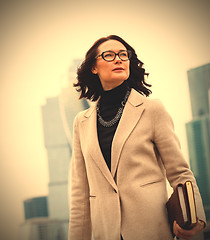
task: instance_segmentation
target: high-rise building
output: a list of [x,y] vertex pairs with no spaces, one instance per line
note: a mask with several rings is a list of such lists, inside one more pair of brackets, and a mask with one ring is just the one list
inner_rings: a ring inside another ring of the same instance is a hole
[[48,98],[45,105],[42,106],[43,126],[44,132],[45,146],[47,150],[48,157],[49,171],[49,194],[48,199],[49,215],[50,219],[59,219],[63,221],[64,228],[66,236],[63,240],[67,239],[68,225],[69,214],[68,195],[68,182],[70,161],[72,150],[73,122],[76,115],[79,111],[86,109],[89,105],[85,100],[79,101],[78,100],[79,95],[72,86],[62,89],[61,93],[58,97]]
[[204,205],[206,216],[208,221],[210,221],[210,113],[209,109],[210,105],[209,97],[210,89],[210,63],[205,65],[192,69],[187,72],[190,92],[190,96],[192,111],[192,121],[186,123],[186,129],[187,135],[190,164],[192,170],[195,176],[200,190]]
[[25,220],[26,221],[21,224],[19,234],[19,239],[22,240],[65,240],[66,238],[65,221],[53,219],[48,218],[48,210],[47,197],[36,197],[34,198],[28,199],[24,201],[24,206]]
[[191,106],[193,119],[209,113],[209,107],[208,92],[210,88],[210,63],[208,63],[208,64],[197,67],[198,68],[191,69],[187,72],[189,85],[190,95]]
[[67,239],[64,227],[63,221],[61,220],[51,219],[46,217],[43,217],[39,218],[33,218],[28,220],[22,224],[21,224],[20,228],[20,232],[19,239],[22,240],[63,240]]
[[45,146],[47,151],[49,172],[49,182],[48,186],[49,191],[48,202],[49,213],[49,217],[53,219],[60,219],[68,221],[68,190],[67,186],[68,184],[68,176],[69,162],[71,154],[71,149],[66,136],[65,133],[61,117],[60,110],[59,101],[58,97],[47,98],[46,104],[42,108],[43,123],[44,137]]
[[[49,191],[48,200],[48,218],[44,217],[30,219],[21,225],[20,240],[67,240],[68,234],[69,211],[68,196],[68,182],[70,162],[72,150],[73,124],[74,119],[77,113],[88,108],[89,104],[85,99],[78,101],[79,94],[73,87],[73,82],[75,79],[74,75],[70,73],[68,76],[68,87],[63,88],[58,96],[47,98],[45,103],[42,107],[42,115],[45,147],[47,152],[49,171],[49,180],[48,187]],[[75,71],[75,67],[79,62],[79,60],[74,60],[74,66],[69,67],[71,71]],[[27,209],[27,217],[29,213]]]
[[24,202],[24,206],[25,220],[38,217],[48,217],[48,213],[47,198],[46,196],[41,196],[43,197],[38,197],[25,200]]

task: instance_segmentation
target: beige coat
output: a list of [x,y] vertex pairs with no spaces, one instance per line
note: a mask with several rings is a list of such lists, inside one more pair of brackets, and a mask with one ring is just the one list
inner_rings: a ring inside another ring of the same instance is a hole
[[168,240],[172,239],[167,218],[167,213],[165,205],[167,200],[166,181],[165,183],[166,176],[173,188],[179,183],[188,180],[193,181],[196,194],[196,200],[198,216],[205,222],[205,216],[200,195],[192,173],[181,152],[179,142],[174,132],[172,120],[167,112],[159,100],[154,100],[144,97],[133,89],[126,104],[112,143],[111,162],[111,172],[109,171],[100,149],[97,136],[96,111],[96,105],[91,106],[89,109],[78,114],[75,120],[74,129],[74,142],[71,166],[70,197],[70,213],[69,236],[69,240],[90,240],[92,231],[95,240],[120,240],[120,233],[125,240]]

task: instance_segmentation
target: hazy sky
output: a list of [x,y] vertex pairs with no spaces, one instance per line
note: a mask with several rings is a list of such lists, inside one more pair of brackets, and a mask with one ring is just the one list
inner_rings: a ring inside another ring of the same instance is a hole
[[149,81],[153,86],[153,97],[160,98],[174,119],[176,131],[180,139],[185,156],[188,157],[185,130],[185,123],[191,119],[191,115],[187,76],[187,70],[210,62],[209,33],[210,0],[149,0],[109,1],[61,1],[10,1],[0,2],[0,24],[1,28],[0,47],[0,165],[1,172],[0,177],[1,196],[0,201],[0,239],[15,240],[20,222],[24,222],[23,207],[23,200],[29,198],[48,194],[48,167],[47,156],[44,146],[42,127],[41,108],[47,97],[58,95],[65,81],[65,76],[74,58],[84,58],[85,53],[98,38],[112,34],[117,34],[126,40],[136,51],[138,56],[145,64],[146,71],[150,73]]

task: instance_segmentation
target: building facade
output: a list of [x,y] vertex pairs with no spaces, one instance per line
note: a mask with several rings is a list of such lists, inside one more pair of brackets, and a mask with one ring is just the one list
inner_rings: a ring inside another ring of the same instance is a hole
[[29,219],[20,226],[20,232],[19,239],[22,240],[64,240],[66,239],[66,235],[63,221],[59,220],[52,219],[44,217],[40,217],[42,218],[35,218]]
[[26,221],[28,219],[39,217],[48,217],[48,210],[47,197],[45,196],[41,196],[43,197],[37,197],[25,200],[24,203],[24,211]]
[[192,69],[187,72],[190,92],[190,96],[192,112],[192,121],[186,123],[186,129],[187,135],[190,164],[192,170],[195,176],[200,190],[204,205],[206,216],[208,221],[210,221],[210,110],[210,95],[209,97],[210,89],[210,63],[205,65]]

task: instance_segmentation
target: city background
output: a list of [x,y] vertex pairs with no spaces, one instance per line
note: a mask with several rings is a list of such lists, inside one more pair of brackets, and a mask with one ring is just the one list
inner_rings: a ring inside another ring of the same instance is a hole
[[106,1],[106,3],[77,1],[76,3],[70,1],[48,2],[13,2],[1,3],[1,32],[0,81],[0,165],[1,169],[0,182],[1,191],[0,208],[0,239],[16,240],[21,225],[25,221],[23,201],[42,196],[48,196],[50,179],[47,153],[43,130],[42,107],[47,104],[49,100],[58,97],[64,88],[69,86],[69,80],[76,76],[68,76],[75,59],[83,59],[86,52],[97,38],[111,34],[116,34],[122,37],[135,48],[139,58],[145,63],[146,71],[150,73],[148,81],[153,85],[153,92],[152,97],[161,99],[173,118],[177,135],[180,139],[183,151],[187,161],[189,158],[185,125],[195,117],[191,111],[189,87],[187,71],[206,64],[210,62],[209,51],[209,1],[197,1],[193,0],[179,1],[133,1],[127,3],[123,1],[117,2]]

